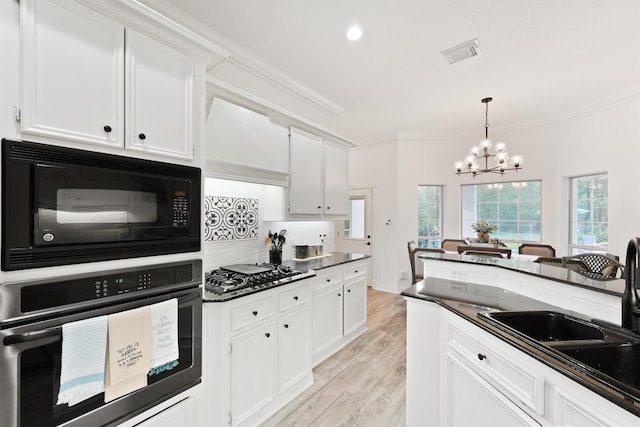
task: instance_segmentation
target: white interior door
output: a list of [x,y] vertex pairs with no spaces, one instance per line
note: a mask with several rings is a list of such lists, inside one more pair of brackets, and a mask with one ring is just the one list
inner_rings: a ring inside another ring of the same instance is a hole
[[[344,221],[338,221],[336,228],[337,233],[336,248],[338,251],[363,254],[371,256],[372,252],[371,246],[372,242],[371,226],[372,220],[372,191],[369,187],[362,189],[349,190],[349,219]],[[371,267],[373,258],[369,258],[367,267],[368,269],[368,286],[375,282],[372,277],[373,272]]]

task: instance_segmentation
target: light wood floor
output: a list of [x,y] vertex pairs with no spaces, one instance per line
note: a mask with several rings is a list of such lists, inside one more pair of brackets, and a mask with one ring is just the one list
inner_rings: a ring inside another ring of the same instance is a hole
[[263,424],[264,427],[299,426],[381,426],[388,427],[405,426],[406,366],[406,303],[403,297],[395,294],[368,289],[368,331],[359,337],[339,352],[314,368],[314,384],[301,395]]

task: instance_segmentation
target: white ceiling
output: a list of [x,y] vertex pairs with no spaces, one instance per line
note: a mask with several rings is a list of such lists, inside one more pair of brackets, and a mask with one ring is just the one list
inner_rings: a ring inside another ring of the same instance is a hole
[[[437,137],[476,133],[481,137],[484,127],[484,106],[479,100],[488,96],[495,98],[488,110],[492,129],[550,120],[572,109],[599,101],[640,86],[640,0],[316,0],[166,0],[173,6],[196,18],[214,31],[254,54],[307,87],[342,107],[336,132],[357,143],[364,143],[397,133]],[[447,63],[439,52],[475,38],[479,39],[483,54],[453,65]],[[360,41],[350,42],[344,36],[351,23],[360,23],[364,34]]]

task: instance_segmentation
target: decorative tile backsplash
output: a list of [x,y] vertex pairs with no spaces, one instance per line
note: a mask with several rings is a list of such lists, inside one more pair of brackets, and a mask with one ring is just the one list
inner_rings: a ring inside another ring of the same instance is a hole
[[210,242],[221,241],[258,239],[259,225],[259,199],[253,198],[228,197],[224,196],[205,196],[205,241]]

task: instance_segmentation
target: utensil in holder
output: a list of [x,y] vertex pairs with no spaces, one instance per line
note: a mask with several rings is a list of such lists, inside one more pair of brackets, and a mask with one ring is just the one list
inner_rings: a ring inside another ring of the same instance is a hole
[[282,262],[282,251],[283,250],[280,249],[276,250],[269,250],[269,263],[276,265],[280,265]]

